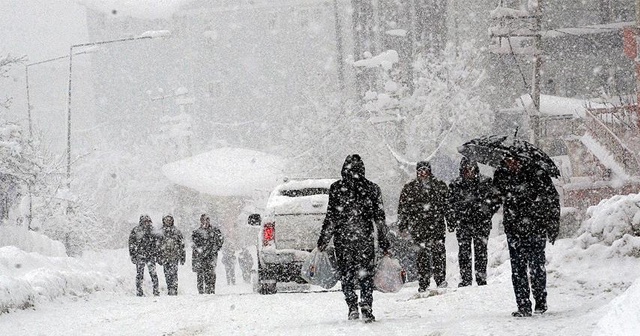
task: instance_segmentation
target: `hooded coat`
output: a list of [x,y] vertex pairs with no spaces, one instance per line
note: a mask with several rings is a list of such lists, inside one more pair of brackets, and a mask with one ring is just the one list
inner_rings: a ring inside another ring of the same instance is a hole
[[365,178],[365,167],[359,155],[355,154],[347,156],[341,171],[342,179],[335,182],[330,186],[327,212],[318,241],[318,246],[327,246],[333,237],[339,271],[344,274],[344,270],[349,267],[368,267],[374,264],[375,258],[375,235],[374,226],[377,226],[377,236],[379,248],[386,252],[389,248],[381,190],[378,185]]
[[[398,208],[399,226],[400,231],[409,231],[415,243],[420,244],[425,243],[431,239],[444,237],[446,232],[446,216],[448,216],[449,210],[448,197],[449,199],[449,187],[443,182],[431,175],[423,181],[417,178],[411,181],[404,186],[400,195]],[[423,166],[430,171],[430,166],[426,163],[417,168],[423,169]]]
[[495,171],[493,183],[499,194],[503,205],[504,217],[503,221],[505,234],[523,237],[536,237],[543,238],[547,237],[553,241],[557,238],[559,228],[560,210],[559,195],[548,174],[532,165],[525,165],[516,173],[502,166]]
[[[450,185],[450,197],[449,202],[452,210],[449,223],[450,229],[457,229],[457,236],[462,237],[469,237],[488,236],[492,227],[491,218],[500,206],[500,201],[493,188],[491,179],[480,174],[477,163],[471,162],[464,156],[460,163],[459,177],[454,180]],[[470,170],[474,174],[470,178],[464,176],[466,170]]]
[[208,266],[215,265],[218,256],[218,252],[221,248],[224,242],[224,238],[219,228],[212,226],[207,227],[209,228],[201,227],[192,232],[192,268],[193,272],[201,272],[206,270]]
[[145,220],[150,220],[149,216],[141,216],[140,219],[139,224],[133,228],[129,236],[128,244],[129,250],[129,254],[133,263],[138,263],[142,262],[146,263],[153,262],[153,263],[157,262],[158,254],[158,237],[152,233],[153,226],[144,223]]
[[159,245],[159,263],[163,265],[170,263],[178,263],[184,264],[186,257],[185,245],[183,235],[175,226],[173,223],[173,219],[171,219],[171,224],[163,223],[162,234]]

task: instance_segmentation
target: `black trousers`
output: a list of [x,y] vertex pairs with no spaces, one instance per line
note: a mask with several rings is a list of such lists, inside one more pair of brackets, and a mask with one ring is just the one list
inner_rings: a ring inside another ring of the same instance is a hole
[[143,296],[143,290],[142,285],[144,277],[144,271],[146,265],[152,282],[153,288],[153,295],[159,295],[159,285],[158,278],[156,270],[156,262],[136,262],[136,287],[138,296]]
[[416,263],[418,274],[419,286],[422,290],[428,288],[430,284],[430,278],[433,276],[437,286],[446,285],[446,260],[445,239],[444,237],[436,239],[429,239],[424,244],[420,244]]
[[360,306],[371,308],[373,301],[373,283],[374,269],[373,265],[359,266],[354,265],[354,267],[346,267],[341,276],[341,286],[346,302],[349,307],[358,307],[358,295],[355,293],[356,285],[359,285],[360,289]]
[[202,268],[197,274],[197,286],[199,294],[215,294],[215,289],[216,277],[215,268],[210,265],[206,265],[208,266]]
[[512,281],[517,305],[519,310],[532,311],[530,296],[532,292],[536,305],[546,306],[547,302],[545,255],[546,238],[538,237],[521,237],[513,235],[507,235],[512,273]]
[[358,297],[355,291],[358,284],[360,288],[360,306],[371,309],[373,301],[373,279],[375,271],[375,256],[373,244],[357,244],[357,241],[351,244],[347,243],[340,244],[341,248],[336,248],[336,256],[341,274],[341,287],[347,304],[350,308],[358,306]]
[[177,295],[178,287],[178,261],[174,262],[168,262],[163,265],[166,283],[168,290],[168,295]]
[[487,276],[486,272],[487,268],[487,249],[488,235],[468,234],[458,234],[457,237],[459,249],[458,258],[462,285],[471,285],[473,280],[472,273],[472,251],[474,261],[476,281],[477,285],[486,285],[486,280]]
[[235,265],[233,264],[229,264],[225,263],[224,265],[225,269],[227,285],[235,285]]

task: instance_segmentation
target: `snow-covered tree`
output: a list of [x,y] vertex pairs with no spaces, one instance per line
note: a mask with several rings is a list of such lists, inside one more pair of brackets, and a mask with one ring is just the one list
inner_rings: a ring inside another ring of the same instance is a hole
[[[488,104],[483,101],[481,89],[485,76],[481,57],[478,51],[469,45],[457,48],[449,44],[442,54],[427,54],[419,57],[414,63],[415,75],[414,92],[409,92],[393,66],[395,59],[389,56],[385,57],[376,56],[370,59],[381,68],[382,92],[368,92],[365,97],[367,101],[363,107],[371,114],[371,120],[380,131],[388,147],[402,167],[406,167],[419,160],[430,159],[437,155],[452,157],[457,155],[456,148],[468,139],[489,133],[493,120],[493,114]],[[385,55],[394,55],[389,50]]]

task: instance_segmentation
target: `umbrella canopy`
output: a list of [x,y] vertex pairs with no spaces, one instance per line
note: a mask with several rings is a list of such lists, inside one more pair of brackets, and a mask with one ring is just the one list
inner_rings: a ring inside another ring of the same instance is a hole
[[458,152],[471,160],[497,168],[501,166],[503,161],[507,157],[515,157],[521,160],[526,165],[534,165],[545,171],[552,177],[560,177],[560,171],[552,159],[544,152],[532,144],[523,140],[510,138],[506,136],[491,135],[478,138],[469,141],[458,148]]

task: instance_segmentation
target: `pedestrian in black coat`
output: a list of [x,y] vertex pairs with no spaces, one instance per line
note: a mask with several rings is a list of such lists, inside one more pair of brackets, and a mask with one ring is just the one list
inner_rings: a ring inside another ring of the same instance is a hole
[[178,263],[184,265],[186,259],[186,255],[183,234],[175,227],[173,217],[170,215],[165,215],[162,220],[163,224],[162,231],[162,236],[160,237],[159,250],[159,263],[163,265],[166,283],[168,290],[168,295],[177,295],[178,289]]
[[200,218],[200,228],[192,232],[192,270],[197,273],[197,286],[199,294],[215,294],[215,288],[216,276],[215,269],[217,264],[218,252],[224,243],[224,239],[219,228],[211,225],[210,217],[206,214],[202,214]]
[[358,297],[355,292],[355,279],[360,283],[360,308],[365,322],[370,322],[376,319],[372,313],[373,293],[373,278],[375,270],[375,235],[374,226],[377,226],[377,238],[379,247],[385,255],[389,253],[389,244],[386,236],[388,231],[386,226],[381,191],[378,185],[365,178],[365,168],[363,162],[358,154],[348,155],[341,170],[342,179],[335,182],[330,186],[327,212],[317,245],[322,252],[333,238],[338,268],[340,272],[342,289],[349,309],[348,318],[352,320],[359,318],[358,305]]
[[153,295],[159,296],[159,286],[156,268],[156,264],[158,256],[158,237],[153,232],[152,221],[149,215],[140,215],[139,224],[133,228],[129,236],[128,244],[129,248],[129,253],[132,263],[136,265],[136,284],[137,296],[143,296],[143,290],[142,285],[144,274],[144,268],[147,267],[153,286]]
[[398,213],[399,230],[403,234],[409,233],[413,242],[418,249],[418,254],[416,264],[417,271],[419,275],[419,293],[428,290],[432,274],[438,288],[447,287],[446,276],[446,251],[445,247],[446,219],[449,213],[449,189],[447,184],[433,176],[429,161],[419,161],[416,166],[416,178],[405,185],[402,190],[399,198]]
[[491,220],[500,205],[497,195],[494,191],[491,178],[480,175],[477,163],[463,157],[460,163],[460,176],[450,183],[450,201],[451,211],[449,225],[449,230],[455,230],[459,248],[458,256],[461,279],[458,287],[470,286],[473,280],[472,263],[472,246],[475,268],[476,282],[479,286],[486,285],[487,275],[487,244],[492,224]]
[[502,200],[504,215],[503,223],[509,249],[512,272],[512,279],[518,310],[511,315],[518,317],[531,316],[532,310],[530,296],[531,292],[535,301],[535,311],[540,314],[547,310],[546,270],[545,265],[545,247],[547,238],[553,245],[558,234],[560,213],[559,196],[549,175],[543,170],[532,164],[526,166],[523,161],[515,157],[509,157],[504,160],[503,165],[495,172],[493,184],[498,191]]

